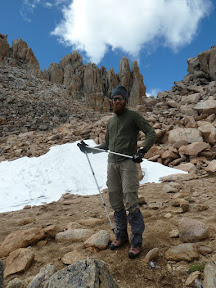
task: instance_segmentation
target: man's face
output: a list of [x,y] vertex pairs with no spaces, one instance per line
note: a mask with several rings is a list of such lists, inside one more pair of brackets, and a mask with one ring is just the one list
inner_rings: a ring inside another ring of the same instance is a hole
[[113,109],[114,113],[118,115],[121,114],[126,106],[126,101],[124,97],[120,95],[117,95],[113,97],[112,101]]

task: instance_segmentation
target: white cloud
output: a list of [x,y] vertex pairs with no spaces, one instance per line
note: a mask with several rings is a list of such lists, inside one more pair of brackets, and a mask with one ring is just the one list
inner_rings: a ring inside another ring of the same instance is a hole
[[147,98],[148,97],[152,96],[156,97],[158,92],[159,92],[162,90],[158,88],[154,88],[156,89],[152,89],[146,93]]
[[85,52],[92,62],[99,63],[109,48],[113,50],[118,48],[134,57],[138,57],[141,49],[149,47],[155,48],[161,45],[168,47],[176,51],[181,47],[191,43],[197,32],[200,20],[205,17],[211,12],[212,4],[211,0],[117,0],[73,0],[69,6],[63,8],[63,20],[55,29],[52,34],[58,37],[61,42],[78,50]]
[[48,8],[56,7],[57,6],[61,6],[70,2],[72,1],[70,0],[57,0],[50,2],[46,1],[44,2],[43,0],[43,5]]
[[34,10],[36,7],[40,2],[40,0],[23,0],[22,5],[22,7],[19,11],[20,14],[25,21],[30,22],[31,22],[31,18],[30,16],[34,11]]
[[50,1],[40,0],[22,0],[22,6],[20,10],[19,9],[20,14],[25,21],[30,22],[31,22],[31,16],[34,12],[36,8],[40,5],[44,6],[46,8],[61,7],[66,4],[67,4],[72,1],[70,0],[53,0],[49,2]]

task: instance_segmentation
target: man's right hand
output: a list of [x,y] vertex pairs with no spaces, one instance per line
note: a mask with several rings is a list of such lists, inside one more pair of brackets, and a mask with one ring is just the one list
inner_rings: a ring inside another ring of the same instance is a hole
[[88,148],[88,144],[87,144],[83,141],[81,141],[81,142],[77,144],[77,145],[83,153],[91,153],[91,150],[89,146]]

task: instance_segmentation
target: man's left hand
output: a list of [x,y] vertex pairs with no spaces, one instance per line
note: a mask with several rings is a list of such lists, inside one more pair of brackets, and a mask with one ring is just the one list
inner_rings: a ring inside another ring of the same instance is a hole
[[142,161],[143,156],[144,158],[144,154],[138,152],[134,155],[133,156],[132,160],[137,163],[141,163]]

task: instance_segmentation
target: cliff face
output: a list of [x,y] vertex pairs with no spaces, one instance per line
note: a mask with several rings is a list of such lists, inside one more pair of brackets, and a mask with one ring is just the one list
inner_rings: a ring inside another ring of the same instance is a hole
[[129,106],[134,107],[142,102],[142,97],[145,96],[146,88],[143,82],[143,76],[140,74],[137,62],[135,60],[132,64],[132,68],[130,71],[129,60],[125,57],[121,58],[119,74],[115,74],[113,69],[106,70],[103,66],[99,69],[95,64],[89,63],[86,65],[83,64],[82,57],[76,51],[63,57],[60,63],[51,63],[48,70],[42,71],[40,69],[39,64],[31,48],[21,39],[14,40],[11,49],[7,42],[7,35],[0,34],[0,64],[8,64],[14,67],[23,67],[31,70],[37,76],[57,84],[64,85],[72,99],[75,99],[85,103],[87,107],[100,112],[106,112],[110,111],[110,97],[112,88],[119,83],[125,86],[130,96]]

